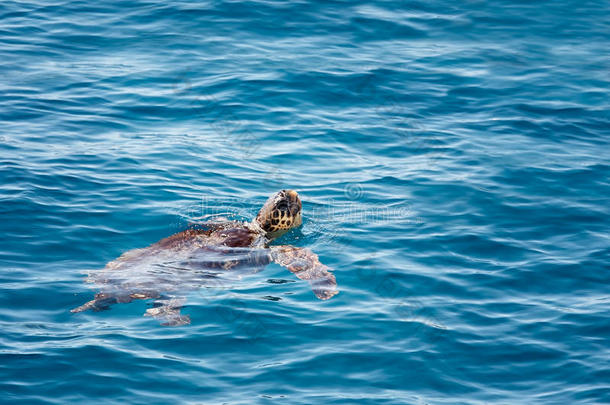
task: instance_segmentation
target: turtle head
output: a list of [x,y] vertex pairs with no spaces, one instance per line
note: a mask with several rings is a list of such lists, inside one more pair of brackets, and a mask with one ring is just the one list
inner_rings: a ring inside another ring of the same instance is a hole
[[292,190],[282,190],[271,196],[260,210],[255,220],[260,227],[266,232],[266,236],[270,239],[280,236],[292,228],[300,226],[302,222],[301,213],[302,204],[296,191]]

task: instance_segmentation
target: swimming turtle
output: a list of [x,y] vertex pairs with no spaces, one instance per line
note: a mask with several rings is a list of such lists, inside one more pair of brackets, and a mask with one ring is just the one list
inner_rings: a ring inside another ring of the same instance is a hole
[[226,270],[239,270],[254,274],[272,261],[286,268],[302,280],[307,280],[317,298],[325,301],[338,293],[335,276],[319,261],[318,256],[308,249],[290,246],[270,246],[271,240],[302,224],[302,204],[298,195],[294,190],[281,190],[268,199],[252,222],[228,221],[215,221],[177,233],[145,248],[128,251],[106,265],[104,269],[90,274],[86,281],[99,285],[101,291],[90,301],[70,311],[79,312],[91,309],[97,311],[106,309],[112,304],[130,302],[137,299],[154,299],[153,307],[148,309],[144,315],[159,319],[165,325],[181,325],[190,323],[190,317],[179,312],[185,301],[182,292],[213,284]]

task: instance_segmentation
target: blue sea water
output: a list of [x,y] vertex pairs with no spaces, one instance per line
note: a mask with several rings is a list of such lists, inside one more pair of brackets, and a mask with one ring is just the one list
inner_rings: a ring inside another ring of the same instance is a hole
[[[607,1],[376,1],[58,1],[2,1],[0,7],[0,398],[5,403],[256,404],[535,404],[610,403],[610,98],[610,7]],[[296,188],[304,202],[303,227],[284,236],[278,243],[310,248],[335,272],[340,293],[328,301],[317,300],[307,284],[274,263],[256,274],[190,292],[184,312],[191,316],[191,325],[171,328],[142,315],[151,303],[142,301],[112,306],[111,311],[69,313],[96,293],[82,278],[128,250],[146,246],[208,216],[251,219],[269,195],[282,188]]]

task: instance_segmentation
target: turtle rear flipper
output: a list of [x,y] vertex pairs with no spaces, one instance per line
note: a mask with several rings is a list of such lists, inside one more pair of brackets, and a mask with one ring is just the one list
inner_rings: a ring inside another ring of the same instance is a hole
[[159,298],[159,293],[149,292],[135,293],[127,294],[105,293],[101,292],[96,294],[94,299],[78,307],[71,310],[70,312],[75,313],[82,312],[90,309],[96,312],[109,309],[112,304],[121,303],[128,303],[136,299],[140,299]]
[[99,301],[95,299],[94,299],[76,308],[71,309],[70,312],[75,313],[82,312],[86,311],[90,309],[96,311],[107,309],[108,309],[111,303],[108,303],[104,305]]
[[155,300],[153,307],[146,310],[144,316],[150,316],[162,322],[162,326],[178,326],[190,324],[190,316],[181,314],[181,309],[187,299],[180,297],[173,297],[171,298],[164,298]]
[[279,246],[275,247],[271,247],[271,258],[280,265],[286,268],[294,274],[300,279],[309,281],[311,287],[316,297],[322,300],[326,300],[331,298],[338,293],[336,279],[334,275],[329,270],[329,268],[320,262],[317,255],[308,249],[289,246]]
[[90,309],[94,311],[100,311],[109,309],[110,305],[120,302],[125,302],[125,301],[114,295],[103,293],[98,293],[93,300],[89,301],[82,305],[78,307],[71,310],[70,312],[75,313],[82,312]]

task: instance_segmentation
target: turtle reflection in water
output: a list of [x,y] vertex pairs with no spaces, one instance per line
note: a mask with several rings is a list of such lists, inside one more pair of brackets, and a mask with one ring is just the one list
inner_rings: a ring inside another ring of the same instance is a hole
[[301,213],[302,205],[298,194],[292,190],[282,190],[269,198],[251,223],[234,221],[207,224],[199,228],[191,229],[173,235],[145,248],[128,251],[115,260],[108,263],[105,268],[90,275],[87,280],[100,286],[100,292],[95,295],[94,299],[72,310],[72,312],[81,312],[89,309],[99,311],[107,308],[112,304],[130,302],[137,299],[155,299],[153,307],[148,309],[145,315],[157,318],[165,325],[182,325],[190,323],[190,317],[179,312],[186,299],[181,293],[206,285],[221,272],[240,269],[251,272],[256,272],[272,261],[286,268],[302,280],[308,280],[314,293],[319,299],[326,300],[338,293],[334,275],[318,260],[318,256],[308,249],[289,246],[269,246],[270,242],[290,229],[302,225]]

